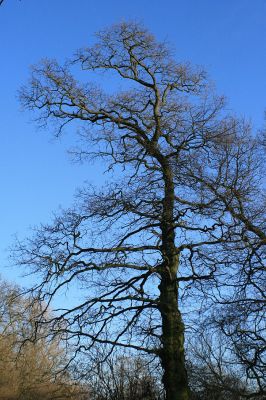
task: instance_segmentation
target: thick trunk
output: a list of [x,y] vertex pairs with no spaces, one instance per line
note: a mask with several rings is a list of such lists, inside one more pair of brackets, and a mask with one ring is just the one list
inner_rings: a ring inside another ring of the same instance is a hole
[[163,376],[163,382],[166,395],[166,400],[189,400],[189,392],[186,368],[185,369],[184,346],[184,327],[178,305],[178,289],[176,277],[179,265],[179,256],[176,251],[175,240],[174,215],[174,186],[171,168],[166,162],[163,163],[165,187],[165,195],[163,203],[163,212],[161,225],[162,235],[162,251],[164,260],[161,266],[161,281],[159,286],[160,294],[160,310],[162,321],[162,334],[161,341],[162,345],[161,354],[161,362],[164,373]]
[[163,375],[163,383],[166,394],[166,400],[189,400],[189,393],[186,368],[185,369],[184,346],[184,327],[181,316],[177,306],[177,289],[176,280],[171,280],[169,276],[163,276],[159,286],[160,292],[160,310],[162,318],[162,340],[161,363],[164,372]]
[[162,242],[161,247],[163,258],[160,270],[161,281],[159,287],[160,294],[159,299],[159,310],[161,314],[162,323],[161,348],[160,357],[163,370],[163,383],[166,395],[166,400],[189,400],[190,394],[185,364],[184,349],[184,326],[182,320],[181,314],[178,308],[178,297],[177,274],[179,263],[179,255],[176,248],[175,241],[175,217],[174,213],[175,205],[175,188],[172,170],[170,163],[160,152],[154,145],[150,145],[147,149],[153,157],[157,159],[161,166],[163,175],[164,185],[164,193],[162,214],[160,228],[161,226]]

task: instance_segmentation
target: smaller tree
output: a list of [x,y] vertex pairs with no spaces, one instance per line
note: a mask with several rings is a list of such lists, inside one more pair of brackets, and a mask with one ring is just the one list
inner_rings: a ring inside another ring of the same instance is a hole
[[244,374],[244,370],[239,364],[235,363],[235,359],[232,355],[231,349],[222,341],[222,335],[216,333],[207,331],[206,327],[199,331],[194,337],[193,343],[190,343],[190,360],[188,368],[189,374],[189,379],[193,396],[192,399],[199,400],[242,400],[250,397],[251,392],[248,383],[245,378]]
[[158,373],[158,365],[154,368],[153,363],[149,360],[141,358],[131,353],[125,354],[120,354],[116,352],[103,363],[96,359],[94,362],[95,368],[90,370],[87,383],[90,388],[90,396],[91,400],[161,400],[164,398],[163,393],[163,389],[161,383],[161,377]]
[[0,364],[0,398],[5,398],[25,400],[33,400],[41,398],[47,400],[53,398],[64,399],[69,397],[77,399],[81,392],[81,388],[77,386],[73,387],[72,382],[61,373],[62,367],[66,362],[66,358],[58,339],[47,341],[38,331],[38,337],[36,337],[35,324],[35,319],[41,310],[38,303],[30,301],[28,298],[23,296],[19,288],[2,281],[0,284],[0,351],[1,355]]

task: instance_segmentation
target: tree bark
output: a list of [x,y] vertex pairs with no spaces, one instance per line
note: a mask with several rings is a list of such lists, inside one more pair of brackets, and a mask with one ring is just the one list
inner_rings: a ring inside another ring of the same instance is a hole
[[163,382],[166,394],[166,400],[189,400],[189,393],[187,375],[185,366],[184,347],[184,327],[180,313],[177,304],[177,288],[176,279],[172,279],[164,273],[159,286],[160,294],[160,310],[162,318],[162,339],[161,363],[163,370]]
[[174,186],[171,168],[169,165],[164,164],[164,176],[165,188],[161,226],[162,236],[162,251],[164,259],[161,268],[161,281],[159,286],[160,296],[160,310],[162,321],[162,335],[161,340],[162,346],[160,358],[163,371],[163,383],[166,394],[166,400],[187,400],[190,398],[184,353],[184,326],[180,312],[178,308],[178,287],[176,278],[179,265],[179,255],[176,250],[175,241],[174,216]]

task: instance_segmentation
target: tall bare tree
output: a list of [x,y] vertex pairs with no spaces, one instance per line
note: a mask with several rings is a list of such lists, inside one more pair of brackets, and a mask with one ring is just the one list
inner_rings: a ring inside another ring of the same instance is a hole
[[[21,93],[22,103],[27,109],[39,111],[38,122],[44,127],[49,120],[57,123],[55,135],[60,135],[65,127],[79,121],[83,127],[79,131],[83,146],[73,152],[78,159],[91,161],[99,158],[107,163],[107,171],[117,171],[102,189],[84,189],[80,191],[76,206],[56,217],[54,223],[40,228],[34,239],[17,246],[20,265],[31,265],[41,280],[32,290],[49,306],[53,298],[64,289],[77,282],[80,288],[84,289],[81,301],[61,309],[50,321],[50,335],[58,333],[75,346],[75,354],[89,350],[96,343],[105,344],[111,354],[113,347],[131,348],[159,357],[163,370],[163,382],[167,400],[186,400],[190,398],[184,351],[184,322],[189,330],[192,323],[196,326],[199,309],[214,301],[219,301],[218,294],[231,293],[226,277],[240,277],[247,248],[245,231],[252,228],[239,212],[243,202],[251,211],[255,192],[258,192],[259,154],[257,141],[251,136],[248,124],[224,113],[224,99],[214,95],[203,71],[175,61],[167,43],[159,43],[143,26],[133,23],[123,23],[99,32],[95,45],[77,52],[72,60],[61,67],[57,62],[46,60],[34,68],[31,82]],[[80,82],[73,77],[79,67],[90,79],[93,73],[107,72],[119,90],[112,90],[112,84],[105,92],[95,83],[85,83],[82,74]],[[42,325],[42,315],[38,324]]]

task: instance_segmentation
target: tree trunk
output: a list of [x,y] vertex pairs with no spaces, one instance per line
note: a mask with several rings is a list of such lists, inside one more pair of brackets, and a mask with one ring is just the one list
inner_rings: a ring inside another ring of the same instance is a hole
[[163,274],[159,287],[160,293],[160,310],[162,318],[162,339],[161,364],[164,372],[163,375],[163,383],[166,394],[166,400],[189,400],[189,393],[187,375],[185,366],[184,349],[184,327],[180,313],[177,304],[177,288],[176,279],[171,279],[169,275]]
[[161,224],[163,262],[161,266],[161,281],[159,287],[160,292],[159,305],[162,321],[162,333],[161,342],[162,346],[160,358],[163,371],[163,383],[166,394],[166,400],[186,400],[190,399],[187,375],[185,366],[184,347],[184,326],[182,320],[181,314],[178,308],[178,296],[177,273],[179,265],[179,255],[177,252],[175,244],[174,211],[175,195],[173,178],[170,165],[163,160],[162,164],[163,166],[165,187],[164,190],[165,194],[163,204],[163,212]]

